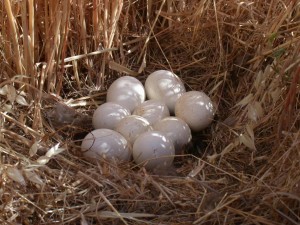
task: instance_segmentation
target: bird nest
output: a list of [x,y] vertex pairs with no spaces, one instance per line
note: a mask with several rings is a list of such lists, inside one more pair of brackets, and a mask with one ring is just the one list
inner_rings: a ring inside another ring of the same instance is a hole
[[[1,23],[0,52],[0,130],[0,220],[1,224],[231,224],[299,224],[300,218],[300,141],[300,103],[299,99],[300,61],[300,5],[296,0],[252,1],[233,1],[229,0],[209,1],[200,0],[164,1],[95,0],[67,1],[16,1],[4,0],[0,7]],[[201,90],[208,94],[216,105],[217,111],[212,125],[203,131],[194,134],[192,143],[181,156],[176,156],[173,167],[166,171],[150,172],[134,164],[100,161],[96,164],[88,163],[82,156],[80,149],[81,139],[92,129],[91,116],[96,108],[105,101],[107,87],[117,78],[124,75],[134,76],[144,83],[146,76],[159,68],[174,71],[184,82],[187,90]]]

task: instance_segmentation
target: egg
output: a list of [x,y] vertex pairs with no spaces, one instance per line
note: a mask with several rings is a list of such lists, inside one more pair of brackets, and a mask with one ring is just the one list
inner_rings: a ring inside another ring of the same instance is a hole
[[145,101],[146,93],[145,95],[145,90],[142,83],[137,79],[133,77],[129,76],[123,76],[114,81],[110,86],[107,91],[107,96],[106,98],[107,102],[113,102],[117,103],[126,108],[131,112],[140,104]]
[[150,170],[167,168],[171,166],[173,162],[174,158],[175,150],[174,146],[171,140],[161,132],[155,131],[149,131],[142,134],[138,137],[134,143],[133,148],[133,158],[136,164],[142,164],[145,168]]
[[133,145],[134,142],[139,135],[145,132],[152,130],[152,128],[149,123],[146,119],[140,116],[135,115],[131,115],[124,118],[118,123],[115,129],[115,131],[119,132],[123,136]]
[[159,121],[153,126],[154,130],[163,132],[171,141],[172,139],[175,149],[175,153],[177,154],[181,154],[183,150],[183,147],[188,144],[191,140],[192,138],[191,131],[187,123],[181,119],[180,118],[172,117],[167,117]]
[[146,119],[150,124],[151,125],[155,124],[158,121],[168,116],[170,116],[170,112],[169,112],[168,108],[165,103],[159,100],[147,100],[141,104],[134,110],[133,114],[136,115],[140,116]]
[[177,101],[175,107],[175,113],[176,117],[180,118],[186,122],[190,126],[191,130],[196,132],[202,130],[210,125],[213,120],[214,114],[214,109],[213,104],[211,100],[204,92],[194,91],[190,91],[183,94]]
[[130,111],[122,106],[116,103],[111,102],[107,102],[99,106],[94,112],[92,119],[92,123],[95,129],[105,128],[107,129],[111,129],[113,130],[118,122],[125,117],[130,115]]
[[169,71],[165,70],[159,70],[150,74],[147,78],[145,82],[145,89],[148,99],[154,99],[163,101],[168,107],[170,112],[174,113],[175,104],[177,100],[182,94],[186,92],[186,90],[183,83],[177,75]]
[[92,162],[96,162],[98,160],[103,158],[108,160],[112,160],[114,159],[122,161],[130,161],[132,156],[132,152],[131,147],[127,141],[122,135],[115,131],[107,129],[96,129],[87,134],[83,140],[81,145],[81,149],[83,152],[83,156],[88,160]]

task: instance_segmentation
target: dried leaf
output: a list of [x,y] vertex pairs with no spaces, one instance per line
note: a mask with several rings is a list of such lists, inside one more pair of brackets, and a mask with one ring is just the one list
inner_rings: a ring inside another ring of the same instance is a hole
[[219,155],[220,154],[215,154],[207,156],[207,161],[208,159],[209,163],[214,164],[216,160]]
[[26,185],[25,179],[24,178],[21,172],[17,168],[13,167],[9,167],[6,169],[6,173],[9,178],[18,183],[24,186]]
[[7,85],[6,85],[1,88],[0,89],[0,95],[7,95],[8,91],[7,89]]
[[37,175],[34,171],[24,170],[25,175],[27,179],[33,183],[40,185],[43,185],[44,183],[42,179],[41,179],[39,175]]
[[263,109],[260,103],[256,101],[248,105],[248,113],[247,111],[248,118],[255,122],[257,122],[257,120],[263,116]]
[[242,107],[248,104],[249,104],[250,100],[251,102],[253,98],[253,94],[251,93],[248,95],[235,105],[236,106],[242,106]]
[[22,91],[19,91],[18,94],[22,96],[27,96],[26,92]]
[[252,104],[249,104],[248,107],[247,115],[249,119],[255,122],[257,122],[257,117],[256,112]]
[[247,135],[248,133],[250,137],[253,141],[254,139],[254,132],[252,127],[248,124],[247,123],[246,127]]
[[262,71],[259,71],[254,82],[254,85],[256,89],[257,90],[262,87],[263,82],[264,78],[264,75]]
[[12,105],[8,104],[4,104],[2,108],[4,112],[8,113],[12,113],[13,115],[13,110]]
[[23,106],[28,106],[29,105],[23,96],[19,95],[17,95],[16,99],[15,99],[17,103]]
[[260,102],[256,101],[254,103],[254,107],[257,113],[259,119],[260,118],[263,116],[264,112],[263,108]]
[[271,96],[273,101],[273,104],[277,102],[281,95],[281,89],[280,88],[276,88],[275,90],[271,92]]
[[254,144],[254,139],[250,139],[252,138],[250,137],[246,134],[241,134],[239,137],[240,143],[242,143],[246,146],[252,150],[256,150],[255,143]]
[[265,82],[266,79],[271,76],[274,71],[273,72],[272,65],[270,64],[268,65],[267,66],[264,71],[259,71],[259,73],[258,73],[256,78],[254,82],[254,85],[257,90],[262,88],[265,87],[266,83]]
[[203,169],[205,164],[203,163],[200,162],[202,161],[199,161],[197,167],[192,170],[187,176],[188,177],[194,177]]
[[58,142],[55,146],[51,147],[45,155],[46,156],[50,158],[53,156],[58,154],[64,151],[66,149],[62,148],[59,148],[59,144]]
[[273,66],[275,65],[271,64],[268,64],[266,68],[265,69],[264,73],[266,78],[267,78],[273,75],[275,71],[274,72]]
[[17,95],[16,90],[13,86],[9,85],[8,87],[7,85],[7,98],[12,104],[16,99]]
[[273,77],[270,84],[269,84],[268,88],[269,90],[273,90],[281,86],[280,83],[281,83],[281,79],[282,79],[280,75],[277,75]]
[[222,157],[226,154],[230,152],[235,146],[235,144],[233,143],[231,143],[228,145],[222,150],[221,155]]
[[46,156],[42,156],[37,159],[37,163],[40,163],[38,164],[44,165],[48,163],[50,159],[50,158]]
[[37,152],[38,148],[38,144],[39,142],[38,141],[34,143],[30,148],[29,153],[30,157],[34,156]]

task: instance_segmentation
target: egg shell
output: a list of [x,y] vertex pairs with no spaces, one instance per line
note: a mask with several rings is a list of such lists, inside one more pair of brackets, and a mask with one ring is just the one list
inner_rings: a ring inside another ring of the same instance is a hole
[[131,115],[124,118],[118,123],[115,129],[115,131],[119,132],[123,136],[133,145],[134,142],[139,135],[145,132],[153,130],[149,123],[146,119],[140,116],[135,115]]
[[131,146],[123,136],[117,132],[112,130],[106,129],[96,129],[87,134],[83,140],[81,145],[81,149],[83,152],[83,156],[88,160],[92,162],[96,162],[97,160],[102,159],[112,160],[114,159],[122,161],[130,161],[132,156]]
[[131,112],[140,104],[145,101],[146,96],[144,87],[142,83],[137,79],[133,77],[129,76],[123,76],[114,81],[110,86],[107,91],[107,96],[106,98],[107,102],[114,102],[119,104],[126,108]]
[[147,100],[141,104],[134,110],[133,114],[136,115],[140,116],[146,119],[150,124],[151,125],[153,125],[158,121],[166,117],[170,116],[170,113],[168,108],[165,103],[159,100]]
[[157,131],[149,131],[142,134],[138,137],[134,143],[133,148],[133,158],[136,164],[143,164],[145,168],[150,170],[168,168],[172,165],[174,158],[175,150],[172,141],[161,132]]
[[186,92],[186,90],[183,83],[179,77],[175,74],[170,71],[166,70],[159,70],[150,74],[147,78],[145,82],[145,89],[148,99],[154,99],[163,101],[168,107],[170,112],[174,113],[175,104],[177,100],[182,94]]
[[175,107],[175,113],[176,117],[180,118],[186,122],[190,126],[191,130],[196,132],[204,129],[212,123],[214,115],[214,109],[213,104],[211,100],[204,92],[195,91],[191,91],[183,94],[177,101]]
[[154,130],[163,132],[168,138],[172,140],[175,148],[175,153],[177,154],[181,154],[183,150],[183,147],[188,144],[191,140],[192,139],[191,130],[186,122],[179,118],[173,117],[167,117],[159,121],[153,126]]
[[95,129],[105,128],[114,130],[116,126],[119,121],[125,117],[130,115],[130,111],[122,106],[116,103],[111,102],[107,102],[99,106],[95,111],[93,115],[92,122]]

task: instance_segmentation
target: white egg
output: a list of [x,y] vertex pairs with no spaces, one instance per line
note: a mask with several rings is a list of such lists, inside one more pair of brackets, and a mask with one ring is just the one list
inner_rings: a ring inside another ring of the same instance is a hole
[[170,116],[170,112],[169,112],[168,108],[165,103],[159,100],[147,100],[141,104],[134,110],[133,114],[136,115],[140,116],[146,119],[150,124],[151,125],[153,125],[158,121],[166,117]]
[[180,118],[172,117],[167,117],[159,121],[153,126],[154,130],[159,131],[160,131],[166,134],[166,136],[172,140],[175,148],[175,153],[177,154],[181,154],[183,150],[183,147],[190,142],[192,138],[191,131],[187,123],[181,119]]
[[123,136],[133,145],[134,142],[139,135],[145,132],[152,130],[152,128],[149,123],[146,119],[140,116],[135,115],[131,115],[124,118],[118,123],[115,129],[115,131],[119,132]]
[[204,92],[195,91],[191,91],[185,93],[177,100],[175,108],[175,113],[176,117],[180,118],[188,124],[192,131],[198,131],[202,130],[210,125],[213,120],[214,114],[214,109],[213,104],[211,100]]
[[174,113],[175,104],[177,100],[182,94],[186,92],[186,90],[183,83],[177,75],[169,71],[165,70],[159,70],[150,74],[147,78],[145,82],[145,88],[148,99],[154,99],[163,101],[168,107],[170,112]]
[[172,141],[161,132],[155,131],[149,131],[142,134],[138,137],[134,143],[133,148],[133,158],[136,164],[143,164],[146,169],[154,170],[152,169],[161,169],[170,167],[172,164],[174,159],[175,151]]
[[107,129],[96,129],[87,134],[83,140],[81,146],[83,152],[83,156],[90,161],[95,162],[102,158],[109,160],[115,159],[122,161],[130,161],[132,154],[131,147],[127,141],[122,135],[115,131]]
[[99,106],[95,111],[93,115],[92,122],[95,129],[105,128],[108,129],[115,129],[116,125],[119,121],[125,117],[130,115],[130,113],[127,109],[120,105],[116,103],[111,102],[107,102]]
[[133,77],[127,76],[123,76],[114,81],[108,89],[106,98],[107,102],[114,102],[119,104],[126,108],[131,112],[140,104],[145,101],[145,90],[142,83],[137,79]]

